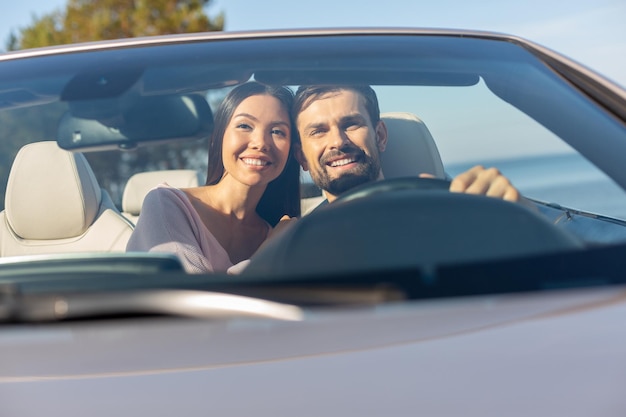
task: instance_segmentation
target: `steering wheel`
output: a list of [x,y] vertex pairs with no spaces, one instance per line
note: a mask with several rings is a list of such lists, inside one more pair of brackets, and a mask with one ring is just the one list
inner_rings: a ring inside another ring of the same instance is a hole
[[340,195],[333,204],[342,201],[344,202],[367,197],[376,194],[383,192],[390,192],[404,190],[432,190],[449,191],[451,181],[447,179],[420,177],[402,177],[400,178],[386,179],[377,181],[373,181],[353,188]]
[[368,271],[388,271],[419,268],[428,275],[439,265],[513,258],[582,248],[584,244],[577,238],[526,207],[499,199],[470,194],[449,192],[450,181],[432,178],[404,177],[371,182],[347,191],[325,207],[301,218],[276,239],[255,253],[243,274],[273,277],[282,276],[291,279],[296,276],[326,278],[340,274],[353,274]]

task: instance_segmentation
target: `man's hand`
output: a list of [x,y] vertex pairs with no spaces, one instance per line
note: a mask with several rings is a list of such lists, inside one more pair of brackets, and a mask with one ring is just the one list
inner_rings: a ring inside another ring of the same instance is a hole
[[[289,226],[289,225],[294,223],[298,219],[295,217],[289,217],[288,215],[284,215],[279,221],[274,228],[270,229],[267,236],[265,240],[259,247],[255,252],[256,253],[264,247],[275,238],[279,235],[283,233]],[[236,264],[227,269],[227,273],[233,275],[237,275],[241,273],[247,267],[250,262],[250,259],[247,259]]]
[[297,217],[289,217],[288,215],[284,215],[279,221],[274,228],[269,231],[266,241],[279,235],[290,225],[297,221]]
[[259,247],[255,253],[264,247],[270,242],[274,240],[276,237],[281,235],[287,229],[298,220],[296,217],[289,217],[288,215],[284,215],[274,227],[269,231],[267,236],[265,240]]
[[[527,200],[521,196],[519,192],[499,170],[495,168],[485,168],[482,166],[478,165],[460,174],[452,180],[449,190],[455,192],[482,195],[498,198],[513,202],[519,202],[526,203]],[[430,174],[420,174],[420,177],[429,178],[435,178]]]
[[478,165],[456,176],[452,181],[450,187],[450,192],[455,192],[489,196],[502,199],[513,202],[519,202],[522,198],[520,193],[498,169],[494,168],[485,168],[482,166]]

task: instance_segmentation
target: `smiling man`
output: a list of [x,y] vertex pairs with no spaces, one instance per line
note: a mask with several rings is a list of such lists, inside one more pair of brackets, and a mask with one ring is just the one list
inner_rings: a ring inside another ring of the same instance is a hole
[[[380,153],[384,152],[387,142],[387,129],[380,117],[380,111],[376,94],[370,86],[347,86],[302,86],[298,89],[294,103],[293,112],[300,139],[296,149],[296,156],[305,171],[309,171],[315,184],[322,189],[325,197],[330,202],[349,189],[368,182],[385,178],[380,165]],[[484,195],[519,202],[522,198],[518,190],[496,169],[476,166],[452,179],[450,191]]]

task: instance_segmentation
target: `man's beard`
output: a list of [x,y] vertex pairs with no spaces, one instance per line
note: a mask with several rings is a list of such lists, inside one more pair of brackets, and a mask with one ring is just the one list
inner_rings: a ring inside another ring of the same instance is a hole
[[[310,172],[314,182],[318,187],[332,195],[337,196],[359,185],[378,179],[380,172],[380,163],[378,154],[372,156],[368,155],[360,149],[351,148],[341,150],[325,156],[320,160],[321,169]],[[357,157],[357,166],[349,172],[344,173],[339,177],[331,179],[327,170],[326,159],[341,157],[343,155],[350,157]]]

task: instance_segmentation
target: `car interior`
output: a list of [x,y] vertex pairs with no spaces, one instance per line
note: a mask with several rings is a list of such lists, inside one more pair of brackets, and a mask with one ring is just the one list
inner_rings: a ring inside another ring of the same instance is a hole
[[[206,99],[196,94],[133,98],[124,113],[126,124],[122,129],[109,129],[107,107],[89,99],[73,101],[59,124],[57,141],[38,142],[24,146],[15,159],[8,182],[5,209],[0,215],[4,219],[0,233],[1,257],[24,255],[81,252],[124,252],[127,241],[140,215],[143,199],[149,190],[161,183],[183,188],[204,184],[203,173],[193,169],[160,169],[135,173],[125,182],[120,208],[116,207],[107,191],[101,188],[81,150],[133,149],[136,138],[156,144],[174,140],[206,137],[212,128],[213,116]],[[499,254],[503,256],[580,248],[583,242],[569,232],[597,233],[598,236],[626,235],[624,227],[611,227],[610,223],[599,224],[574,212],[565,217],[559,207],[541,206],[537,209],[547,216],[538,223],[525,212],[512,213],[519,208],[495,207],[503,202],[463,202],[477,207],[441,211],[436,207],[453,205],[448,200],[466,197],[439,194],[430,211],[419,214],[413,207],[424,206],[424,201],[393,201],[393,209],[381,217],[372,207],[378,200],[384,207],[386,198],[368,189],[361,196],[374,196],[366,207],[352,194],[342,204],[353,208],[344,210],[340,205],[326,221],[323,214],[317,216],[314,236],[309,234],[306,222],[299,222],[298,236],[283,240],[290,247],[273,253],[269,250],[253,259],[250,271],[267,274],[267,267],[281,265],[281,271],[289,275],[302,268],[311,273],[316,270],[315,259],[327,255],[334,245],[319,245],[323,252],[300,249],[294,241],[311,243],[337,229],[348,218],[362,222],[363,229],[376,231],[373,236],[363,231],[361,242],[370,246],[354,253],[371,253],[366,263],[360,255],[348,263],[345,258],[329,264],[327,270],[395,267],[415,263],[415,253],[400,250],[395,245],[378,249],[379,242],[393,241],[402,247],[414,247],[418,235],[440,236],[435,229],[426,234],[419,231],[437,224],[436,218],[448,231],[453,223],[458,234],[435,239],[435,244],[427,240],[420,241],[421,262],[448,261]],[[380,115],[387,127],[389,139],[385,151],[381,155],[381,164],[386,180],[398,180],[385,191],[433,187],[414,179],[423,172],[439,180],[449,180],[435,141],[424,121],[411,112],[387,112]],[[308,179],[303,179],[302,213],[307,216],[325,197]],[[482,253],[476,253],[473,242],[461,238],[465,236],[477,236],[495,242],[517,242],[510,245],[482,245]],[[412,219],[408,228],[400,222],[378,225],[379,217],[400,219],[408,216]],[[519,235],[512,234],[504,218],[519,216]],[[501,218],[502,224],[494,234],[485,233],[485,222]],[[342,248],[351,243],[336,239]],[[155,125],[147,121],[146,116],[159,121]],[[294,249],[306,255],[307,260],[294,253]],[[535,236],[527,236],[532,229]],[[420,217],[431,221],[421,222]]]
[[195,187],[204,183],[204,178],[201,178],[200,173],[195,170],[189,169],[181,169],[177,170],[165,170],[142,172],[137,173],[131,176],[125,185],[122,200],[122,214],[127,218],[134,223],[138,220],[144,198],[151,189],[160,184],[166,183],[171,186],[181,188]]
[[0,213],[0,253],[1,257],[58,253],[105,251],[123,251],[134,227],[117,209],[106,190],[102,189],[85,157],[80,153],[73,153],[60,149],[55,141],[44,141],[28,144],[21,148],[13,163],[9,176],[5,200],[5,210]]
[[[136,173],[129,178],[124,187],[121,211],[114,205],[107,191],[101,188],[88,162],[81,153],[63,150],[53,141],[44,141],[26,145],[19,152],[12,167],[6,194],[6,208],[0,215],[7,220],[2,223],[2,256],[89,251],[124,251],[126,243],[139,216],[144,197],[149,190],[162,182],[177,187],[192,187],[204,183],[201,173],[191,169],[163,170]],[[380,115],[387,126],[389,137],[387,147],[380,160],[387,178],[407,177],[427,173],[437,178],[446,178],[444,167],[433,138],[423,121],[413,114],[404,112],[391,112]],[[318,195],[302,198],[303,214],[307,213],[324,199],[320,191]],[[84,121],[72,120],[74,131],[92,134],[99,128],[93,120],[85,129],[77,129]],[[64,132],[69,122],[66,115],[59,131]]]
[[[381,156],[381,162],[386,178],[392,178],[416,176],[423,172],[432,175],[436,178],[447,178],[443,164],[434,140],[424,122],[415,115],[407,112],[390,112],[380,114],[388,129],[389,139],[385,152]],[[146,194],[154,187],[162,183],[181,188],[197,186],[204,183],[201,173],[187,169],[179,170],[162,170],[136,173],[130,177],[125,186],[122,199],[122,214],[135,223],[139,217],[142,204]],[[319,204],[324,198],[318,190],[318,195],[302,198],[302,211],[304,215]]]

